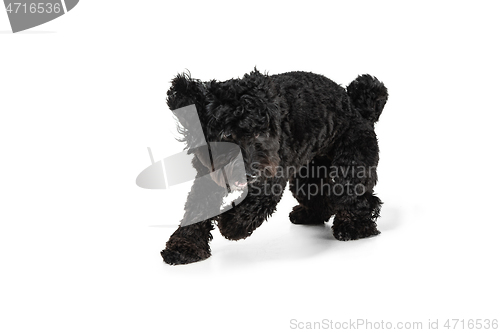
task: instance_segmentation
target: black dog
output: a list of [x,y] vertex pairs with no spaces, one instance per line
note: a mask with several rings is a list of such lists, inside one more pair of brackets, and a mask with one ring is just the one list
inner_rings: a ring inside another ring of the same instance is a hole
[[[202,82],[184,74],[175,77],[167,94],[167,104],[174,113],[176,109],[193,104],[196,106],[206,142],[234,142],[241,148],[248,179],[241,179],[234,184],[248,189],[247,197],[237,206],[213,218],[178,228],[171,236],[161,254],[165,262],[173,265],[190,263],[208,258],[210,254],[209,242],[212,238],[211,231],[215,222],[223,236],[231,240],[243,239],[251,235],[275,210],[286,184],[290,180],[290,189],[299,203],[290,214],[291,222],[297,224],[322,224],[335,215],[332,228],[334,237],[339,240],[353,240],[379,234],[376,224],[382,202],[372,193],[377,180],[376,169],[379,151],[374,128],[388,98],[387,88],[371,75],[361,75],[345,89],[322,75],[303,72],[293,72],[269,76],[255,70],[241,79],[233,79],[223,82]],[[184,219],[194,216],[205,207],[221,205],[225,193],[225,184],[197,177],[187,200]],[[193,165],[200,174],[207,174],[213,167],[200,151],[193,149]],[[184,138],[189,149],[194,139],[184,130]],[[229,161],[213,161],[220,166]],[[177,114],[181,126],[184,120]]]

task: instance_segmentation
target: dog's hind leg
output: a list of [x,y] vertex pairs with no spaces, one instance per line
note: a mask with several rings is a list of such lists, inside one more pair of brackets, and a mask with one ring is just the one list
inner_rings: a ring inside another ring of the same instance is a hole
[[328,221],[333,214],[333,196],[331,191],[333,184],[331,177],[329,176],[331,163],[331,159],[324,157],[315,157],[308,165],[304,166],[295,172],[290,178],[290,190],[299,203],[288,216],[293,224],[305,224],[309,225],[316,224],[322,224]]
[[335,197],[335,216],[332,228],[334,237],[339,240],[345,241],[358,239],[376,235],[380,233],[377,229],[375,221],[379,216],[380,208],[382,203],[378,197],[374,195],[373,189],[377,181],[378,147],[377,139],[372,125],[363,120],[359,119],[353,122],[351,130],[346,132],[338,141],[333,151],[334,155],[332,168],[336,168],[335,182],[333,190]]

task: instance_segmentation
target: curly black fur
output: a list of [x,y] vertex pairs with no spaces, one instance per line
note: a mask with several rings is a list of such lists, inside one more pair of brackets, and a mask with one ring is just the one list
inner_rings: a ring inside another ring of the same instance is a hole
[[[197,138],[187,131],[182,132],[187,145],[193,154],[193,164],[200,174],[206,175],[212,168],[209,158],[196,148],[203,139],[207,142],[229,141],[238,144],[242,152],[248,179],[248,195],[238,206],[209,220],[177,228],[161,253],[165,262],[173,265],[190,263],[210,257],[209,242],[212,238],[213,223],[216,222],[221,234],[232,240],[244,239],[252,234],[274,211],[282,195],[282,190],[290,181],[290,189],[299,203],[290,214],[291,222],[297,224],[322,224],[335,215],[332,228],[334,237],[340,240],[353,240],[379,234],[375,221],[379,216],[381,200],[372,193],[377,180],[376,168],[379,150],[373,124],[379,119],[388,97],[387,89],[379,80],[369,75],[361,75],[345,89],[322,75],[303,72],[293,72],[269,76],[255,70],[242,78],[219,82],[215,81],[203,82],[192,78],[186,74],[180,74],[174,78],[168,92],[167,104],[178,118],[180,126],[189,122],[185,114],[176,114],[176,109],[195,103],[205,138]],[[185,220],[205,208],[193,205],[201,199],[207,207],[221,204],[224,194],[224,185],[197,177],[185,206]],[[216,169],[228,162],[228,157],[213,161]],[[312,189],[322,189],[317,194]]]

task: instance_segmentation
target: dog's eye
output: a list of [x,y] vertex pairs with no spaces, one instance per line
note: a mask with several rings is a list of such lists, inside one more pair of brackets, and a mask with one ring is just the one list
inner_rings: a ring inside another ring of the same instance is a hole
[[232,133],[224,132],[223,131],[222,137],[225,139],[230,139],[232,135],[230,134]]

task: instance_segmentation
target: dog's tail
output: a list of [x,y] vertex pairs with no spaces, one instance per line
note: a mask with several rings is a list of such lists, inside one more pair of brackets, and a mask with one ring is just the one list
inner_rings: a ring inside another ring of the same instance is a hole
[[347,88],[347,93],[353,105],[360,113],[363,117],[373,123],[377,122],[388,99],[388,91],[384,84],[375,77],[366,74],[357,77]]

